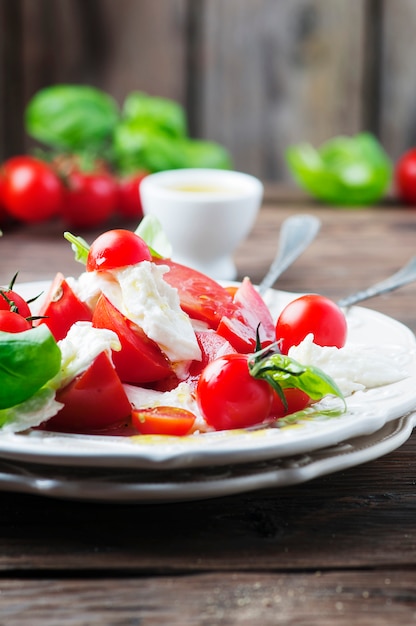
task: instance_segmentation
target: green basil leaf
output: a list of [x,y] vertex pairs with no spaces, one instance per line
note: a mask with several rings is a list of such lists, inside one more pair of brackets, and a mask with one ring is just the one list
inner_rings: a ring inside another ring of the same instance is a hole
[[187,125],[185,112],[182,106],[175,101],[159,97],[154,97],[142,92],[136,91],[129,94],[124,103],[122,113],[123,121],[132,122],[145,128],[151,128],[168,136],[174,138],[187,137]]
[[271,355],[261,358],[255,356],[249,360],[249,367],[251,375],[256,378],[266,380],[274,387],[280,395],[279,389],[292,388],[296,388],[302,390],[314,400],[320,400],[328,395],[332,395],[341,398],[345,405],[345,401],[342,393],[335,381],[319,368],[312,366],[305,366],[288,356],[276,353],[271,354]]
[[122,173],[141,169],[153,172],[182,168],[186,166],[186,161],[181,140],[175,139],[153,128],[147,128],[133,121],[118,124],[114,132],[114,149],[117,166]]
[[160,258],[171,258],[172,252],[172,247],[166,236],[166,235],[157,217],[153,215],[145,215],[142,219],[139,225],[135,231],[135,233],[145,241],[151,250],[152,256]]
[[61,361],[61,352],[55,340],[46,325],[42,324],[37,327],[18,333],[0,332],[0,409],[5,409],[21,403],[29,398],[59,372]]
[[46,385],[25,401],[14,406],[0,410],[0,428],[8,432],[20,432],[40,425],[58,412],[63,405],[55,400],[55,389]]
[[71,247],[73,251],[75,256],[75,260],[86,266],[90,246],[82,237],[76,236],[66,230],[64,233],[64,238],[71,243]]
[[73,151],[89,148],[91,150],[111,139],[113,129],[119,118],[119,111],[116,102],[107,94],[93,87],[80,85],[67,85],[63,84],[45,88],[36,93],[27,106],[25,113],[25,124],[28,134],[39,141],[59,149]]
[[289,169],[299,186],[321,201],[336,205],[353,206],[374,204],[382,197],[391,181],[393,165],[390,159],[376,138],[371,133],[361,133],[353,137],[337,136],[316,149],[309,144],[303,143],[289,147],[286,152],[286,159]]
[[183,143],[183,149],[185,161],[185,167],[192,168],[232,169],[232,160],[228,151],[220,144],[210,141],[191,139]]

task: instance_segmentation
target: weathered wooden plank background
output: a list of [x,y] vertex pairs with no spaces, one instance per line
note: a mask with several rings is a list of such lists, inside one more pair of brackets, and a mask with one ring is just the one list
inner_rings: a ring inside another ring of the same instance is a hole
[[416,141],[416,73],[414,69],[416,1],[410,0],[233,0],[0,0],[0,159],[27,149],[30,144],[23,130],[23,111],[28,100],[40,87],[59,82],[88,83],[109,91],[121,104],[126,94],[135,89],[176,99],[186,107],[192,136],[218,140],[231,151],[237,168],[257,175],[268,181],[289,181],[283,158],[285,147],[291,143],[306,139],[316,145],[336,134],[369,130],[376,133],[393,159]]

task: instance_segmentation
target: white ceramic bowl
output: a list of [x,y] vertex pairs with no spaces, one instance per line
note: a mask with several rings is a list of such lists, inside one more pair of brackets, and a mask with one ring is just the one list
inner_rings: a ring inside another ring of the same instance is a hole
[[141,183],[140,190],[144,214],[157,216],[173,248],[172,259],[201,271],[216,279],[233,280],[237,274],[233,256],[234,251],[247,236],[254,225],[263,197],[263,185],[257,178],[241,172],[226,170],[200,169],[184,169],[165,171],[147,176]]

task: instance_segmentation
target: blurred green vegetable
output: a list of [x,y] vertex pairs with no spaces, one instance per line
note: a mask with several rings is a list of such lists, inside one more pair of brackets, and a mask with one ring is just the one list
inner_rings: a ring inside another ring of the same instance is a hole
[[37,140],[56,149],[70,152],[95,151],[104,148],[107,142],[111,141],[113,129],[119,118],[119,111],[116,102],[105,93],[93,87],[77,85],[55,85],[37,92],[28,105],[25,112],[25,122],[27,133]]
[[135,123],[136,127],[141,126],[145,128],[157,130],[172,137],[187,137],[187,125],[186,116],[184,110],[177,102],[167,99],[159,97],[153,97],[143,92],[139,92],[135,91],[128,95],[124,103],[122,113],[122,119],[125,121],[131,121]]
[[118,174],[123,175],[141,170],[155,172],[170,169],[203,167],[227,169],[232,166],[230,155],[224,147],[214,142],[192,139],[188,137],[185,110],[178,102],[164,98],[151,96],[137,90],[126,96],[121,112],[113,99],[104,92],[92,87],[77,85],[57,85],[40,90],[28,104],[25,114],[25,126],[28,134],[55,151],[77,154],[82,162],[99,157],[107,161]]
[[391,181],[393,165],[387,154],[374,136],[369,133],[361,133],[352,137],[340,136],[332,139],[324,144],[317,150],[307,143],[292,146],[288,148],[285,155],[288,166],[296,182],[305,190],[318,199],[330,204],[348,206],[367,205],[375,203],[382,197]]

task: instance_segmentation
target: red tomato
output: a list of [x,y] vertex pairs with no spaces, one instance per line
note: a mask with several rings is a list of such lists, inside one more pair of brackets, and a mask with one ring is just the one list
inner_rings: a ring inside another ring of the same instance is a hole
[[273,391],[270,385],[264,380],[258,380],[250,375],[248,367],[248,355],[230,354],[219,358],[207,365],[201,374],[197,388],[197,399],[199,407],[205,419],[210,426],[217,430],[235,429],[248,427],[264,422],[269,416],[272,403]]
[[196,336],[202,355],[201,361],[193,361],[190,367],[189,376],[187,382],[193,386],[197,384],[201,373],[208,364],[221,356],[236,353],[236,351],[230,343],[223,337],[218,334],[215,331],[210,330],[206,331],[196,331]]
[[306,393],[299,389],[293,388],[283,389],[283,391],[287,404],[287,409],[284,405],[279,395],[273,390],[273,400],[270,412],[270,416],[274,418],[280,418],[302,410],[310,403],[311,399]]
[[63,195],[63,186],[59,178],[53,170],[44,162],[29,156],[16,156],[6,161],[3,167],[4,182],[3,187],[3,193],[4,205],[10,215],[24,222],[40,222],[57,215],[62,205]]
[[131,231],[123,229],[114,229],[103,233],[91,244],[87,259],[86,270],[88,271],[113,269],[136,264],[144,260],[151,261],[152,259],[149,248],[143,239]]
[[156,407],[133,410],[132,415],[132,425],[142,434],[148,434],[182,436],[189,434],[192,428],[196,418],[193,413],[185,409],[169,406],[159,406]]
[[78,321],[92,321],[92,313],[86,304],[79,300],[61,273],[57,273],[43,302],[37,314],[40,316],[45,316],[45,319],[39,320],[38,324],[43,323],[47,325],[54,337],[56,341],[63,339],[73,324]]
[[412,148],[403,155],[398,161],[395,168],[395,182],[397,194],[401,200],[409,204],[416,205],[416,148]]
[[161,265],[167,265],[170,269],[164,275],[164,280],[178,291],[181,307],[192,319],[200,320],[204,322],[211,328],[215,330],[224,315],[231,316],[234,312],[236,307],[233,303],[232,297],[227,290],[214,280],[204,274],[193,269],[166,259],[154,259],[154,262]]
[[[229,342],[212,330],[196,331],[195,333],[201,352],[201,361],[193,361],[190,365],[188,376],[185,380],[192,390],[196,389],[197,384],[201,373],[208,363],[223,355],[236,352]],[[180,381],[174,372],[169,377],[153,384],[152,388],[159,391],[169,391],[177,387]]]
[[238,352],[245,353],[253,352],[256,348],[256,332],[258,327],[261,344],[264,346],[273,342],[275,338],[275,325],[273,319],[269,310],[262,298],[249,279],[245,278],[236,292],[233,301],[236,307],[234,313],[230,316],[224,316],[221,321],[218,327],[218,333],[226,338],[234,347]]
[[291,346],[297,345],[311,332],[314,336],[314,342],[321,346],[334,346],[340,348],[344,346],[347,338],[347,325],[345,317],[341,309],[331,300],[323,296],[310,294],[298,298],[292,301],[283,309],[276,323],[276,339],[283,354],[287,354]]
[[0,169],[0,224],[4,224],[7,220],[8,215],[7,210],[5,205],[4,192],[4,187],[5,185],[3,172]]
[[118,190],[116,181],[111,174],[103,170],[88,172],[75,169],[68,174],[66,180],[66,187],[61,212],[64,221],[71,227],[88,229],[104,224],[115,211],[117,206]]
[[115,367],[122,381],[127,383],[140,384],[151,382],[167,378],[172,372],[170,361],[155,342],[148,338],[142,329],[123,315],[105,296],[101,295],[98,301],[93,314],[93,325],[98,328],[106,328],[114,331],[118,336],[122,347],[120,351],[114,351],[112,356]]
[[44,424],[45,429],[63,432],[88,432],[99,431],[115,427],[128,419],[131,413],[131,406],[121,382],[107,354],[103,351],[94,361],[86,371],[77,377],[64,388],[58,391],[56,395],[57,401],[63,403],[64,407]]
[[31,312],[30,308],[28,304],[23,297],[13,290],[8,288],[6,289],[0,289],[0,310],[6,310],[12,311],[19,314],[25,318],[31,317]]
[[138,172],[133,175],[121,178],[118,182],[118,212],[124,217],[128,219],[135,219],[140,220],[143,216],[143,211],[140,192],[140,184],[147,174],[146,172]]
[[0,310],[0,331],[12,333],[16,333],[28,330],[32,327],[31,323],[18,313],[8,310]]

